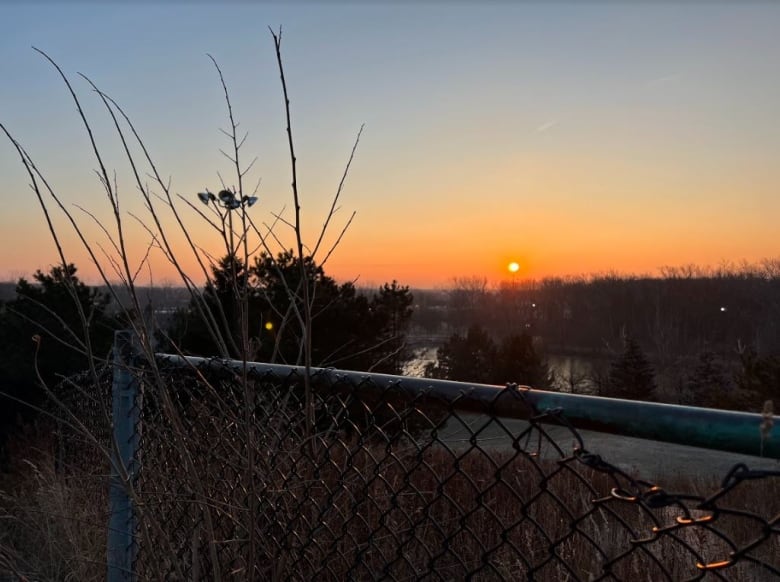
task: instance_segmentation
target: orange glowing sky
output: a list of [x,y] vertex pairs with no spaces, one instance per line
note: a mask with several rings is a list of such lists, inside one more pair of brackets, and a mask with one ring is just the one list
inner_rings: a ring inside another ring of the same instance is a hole
[[[253,219],[267,223],[281,208],[292,218],[282,101],[267,24],[284,24],[284,49],[294,120],[306,238],[314,241],[359,127],[366,125],[328,241],[333,241],[353,209],[357,217],[325,269],[337,278],[374,286],[392,279],[418,287],[446,286],[454,277],[479,276],[496,283],[509,278],[507,263],[517,261],[521,278],[611,271],[653,274],[666,265],[754,261],[779,256],[780,176],[780,5],[669,4],[481,5],[461,3],[362,7],[353,4],[259,5],[50,5],[7,5],[0,23],[0,50],[17,56],[0,64],[0,121],[20,140],[87,231],[89,239],[111,252],[99,228],[73,205],[84,206],[108,227],[110,220],[86,137],[60,80],[29,45],[47,50],[72,77],[111,169],[116,169],[133,258],[140,261],[150,237],[128,213],[147,219],[106,114],[75,72],[84,72],[121,104],[134,120],[173,191],[192,199],[202,188],[219,189],[218,171],[229,185],[237,183],[219,149],[229,146],[217,129],[227,125],[218,80],[204,52],[213,54],[223,68],[242,128],[250,131],[244,151],[246,163],[259,156],[247,182],[262,180]],[[8,140],[0,140],[0,172],[5,184],[0,226],[0,279],[12,279],[58,261],[26,175]],[[95,271],[60,217],[68,255],[88,280],[97,281]],[[185,211],[188,228],[207,252],[219,253],[218,241],[195,213]],[[142,277],[176,284],[175,271],[155,252]],[[173,220],[163,222],[181,251],[182,264],[200,281]],[[97,30],[87,25],[98,17],[112,24]],[[290,235],[281,226],[277,232],[289,245]]]

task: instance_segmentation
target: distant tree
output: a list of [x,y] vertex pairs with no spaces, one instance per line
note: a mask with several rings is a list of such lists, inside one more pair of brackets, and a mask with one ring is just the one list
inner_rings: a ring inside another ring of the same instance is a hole
[[759,355],[753,346],[740,346],[739,353],[740,366],[735,376],[735,382],[740,390],[746,392],[749,396],[751,410],[760,410],[766,400],[780,401],[780,355]]
[[[11,396],[11,401],[0,396],[0,425],[6,428],[18,414],[23,420],[35,417],[34,409],[43,403],[46,393],[41,381],[50,388],[57,384],[63,377],[85,370],[89,366],[84,346],[88,334],[95,357],[107,357],[113,340],[113,332],[118,326],[117,320],[105,311],[110,300],[107,296],[81,282],[76,275],[76,267],[70,264],[65,267],[55,266],[47,273],[36,271],[32,283],[23,278],[16,284],[16,298],[5,303],[0,310],[0,365],[1,391]],[[78,305],[86,316],[86,330],[79,315]]]
[[495,365],[497,357],[497,347],[495,343],[481,326],[474,325],[469,328],[465,336],[454,334],[438,350],[436,362],[427,365],[425,370],[426,376],[457,381],[468,381],[478,383],[492,383],[495,379]]
[[413,312],[412,306],[414,299],[408,287],[399,285],[394,279],[391,284],[385,283],[372,298],[370,304],[370,311],[380,342],[375,351],[376,364],[372,365],[372,370],[380,373],[401,374],[403,363],[409,359],[409,353],[405,344],[405,338]]
[[437,362],[426,365],[425,374],[429,377],[478,383],[501,384],[512,382],[543,388],[551,388],[552,376],[545,360],[536,350],[531,336],[527,333],[507,336],[498,345],[481,326],[476,325],[469,328],[465,336],[454,334],[437,351]]
[[572,358],[567,358],[559,369],[554,372],[551,371],[551,380],[555,382],[562,390],[573,394],[587,391],[590,392],[589,387],[590,384],[599,385],[593,378],[597,373],[596,369],[589,372],[579,369]]
[[715,408],[732,408],[735,398],[733,385],[728,376],[725,365],[713,351],[705,350],[699,354],[696,364],[691,370],[686,380],[683,402],[690,405]]
[[[243,288],[248,279],[248,274],[242,261],[235,257],[225,256],[211,267],[212,277],[203,290],[201,296],[191,298],[187,306],[176,310],[165,333],[157,334],[163,351],[180,350],[185,353],[206,356],[213,356],[219,353],[214,327],[218,328],[218,332],[225,339],[232,356],[237,357],[240,343],[239,310],[238,301],[242,293],[249,293],[248,289]],[[209,325],[204,317],[205,312],[213,322]]]
[[[372,312],[370,299],[359,293],[351,281],[340,285],[309,257],[303,262],[311,300],[312,318],[312,358],[315,365],[365,370],[382,358],[380,350],[385,323],[380,316]],[[294,364],[300,362],[302,334],[295,314],[303,312],[300,260],[288,251],[273,257],[263,252],[258,256],[251,270],[258,316],[258,325],[262,324],[259,346],[260,359]],[[266,323],[270,325],[270,331],[264,327]]]
[[448,296],[446,292],[434,290],[415,290],[414,297],[415,303],[411,320],[411,327],[416,328],[417,331],[427,334],[434,334],[441,333],[442,329],[447,327],[447,300]]
[[[312,312],[312,361],[314,365],[366,370],[374,366],[386,372],[397,372],[408,357],[403,348],[411,314],[412,296],[408,289],[395,282],[383,286],[371,298],[358,293],[353,283],[339,284],[310,258],[306,256],[304,264]],[[303,312],[303,299],[300,260],[290,251],[284,251],[275,257],[261,252],[248,270],[248,283],[249,331],[253,348],[252,359],[298,365],[302,360],[302,335],[298,315]],[[193,301],[176,315],[168,334],[174,347],[188,353],[207,356],[216,354],[216,346]],[[236,295],[235,290],[244,280],[243,264],[234,265],[225,257],[214,270],[213,281],[203,293],[213,312],[224,313],[231,331],[236,324],[237,312],[233,305]]]
[[498,349],[495,367],[494,376],[498,383],[513,382],[543,389],[551,388],[552,382],[552,376],[548,365],[545,359],[535,348],[532,336],[526,333],[510,335],[503,339]]
[[471,277],[458,277],[453,280],[453,286],[449,293],[448,301],[449,323],[456,330],[467,330],[476,325],[480,325],[485,316],[485,312],[491,302],[492,297],[488,290],[487,278],[473,276]]
[[648,359],[636,341],[630,337],[625,338],[624,352],[611,364],[605,395],[611,397],[646,401],[652,399],[656,387],[655,380],[655,373]]

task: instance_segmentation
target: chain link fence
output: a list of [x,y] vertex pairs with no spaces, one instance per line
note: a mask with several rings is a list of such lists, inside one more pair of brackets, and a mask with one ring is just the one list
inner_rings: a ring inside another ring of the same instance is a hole
[[412,379],[317,370],[310,375],[312,422],[308,423],[306,389],[302,369],[161,356],[156,364],[135,370],[139,399],[134,407],[134,457],[125,488],[132,505],[132,532],[129,567],[117,571],[128,579],[439,580],[698,580],[763,580],[780,575],[780,473],[737,465],[717,485],[683,477],[657,484],[625,472],[591,451],[561,409],[538,410],[524,387],[476,391],[452,382],[425,391]]
[[[669,474],[657,482],[617,467],[621,460],[597,454],[574,425],[582,414],[572,406],[548,406],[548,393],[511,385],[504,388],[331,370],[312,370],[308,387],[303,368],[209,359],[160,356],[145,364],[126,350],[112,367],[69,379],[61,388],[58,466],[65,473],[113,474],[100,496],[108,507],[108,580],[553,580],[766,580],[780,577],[780,472],[758,463],[738,464],[717,481],[692,474]],[[711,418],[748,422],[764,452],[777,459],[777,417],[753,415],[719,417],[702,409],[695,418],[705,433],[731,434]],[[635,435],[646,435],[649,427],[636,425]],[[685,417],[691,410],[668,406]],[[614,405],[597,398],[599,406]]]

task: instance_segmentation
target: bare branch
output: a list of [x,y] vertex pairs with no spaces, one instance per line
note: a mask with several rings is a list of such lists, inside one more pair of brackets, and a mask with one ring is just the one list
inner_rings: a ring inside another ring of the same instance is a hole
[[320,264],[320,266],[324,266],[324,265],[330,257],[331,255],[340,243],[344,235],[348,229],[356,215],[356,211],[353,212],[349,219],[345,225],[342,229],[337,239],[328,252],[323,260]]
[[[365,125],[361,125],[351,151],[346,165],[338,186],[336,193],[333,198],[330,210],[327,215],[316,244],[312,253],[312,258],[314,258],[327,231],[331,219],[335,213],[337,204],[344,186],[348,174]],[[340,240],[344,233],[343,230],[338,240]],[[332,252],[332,248],[328,255]]]

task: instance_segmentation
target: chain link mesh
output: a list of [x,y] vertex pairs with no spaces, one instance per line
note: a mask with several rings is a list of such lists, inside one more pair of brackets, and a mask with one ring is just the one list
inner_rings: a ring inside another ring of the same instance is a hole
[[135,490],[139,545],[135,569],[140,578],[192,579],[205,578],[312,580],[375,579],[405,580],[502,579],[565,580],[760,580],[780,574],[780,472],[754,471],[739,464],[711,491],[671,489],[631,476],[590,451],[561,411],[533,412],[530,422],[507,421],[498,415],[508,399],[527,405],[523,390],[511,385],[477,411],[459,412],[458,395],[450,399],[404,390],[403,378],[384,386],[367,375],[360,383],[336,374],[316,373],[311,377],[315,426],[307,428],[304,377],[293,371],[286,375],[210,361],[196,365],[167,364],[145,372],[138,475]]
[[90,473],[97,475],[106,475],[109,470],[109,463],[105,451],[111,450],[112,434],[112,366],[103,365],[92,371],[85,371],[63,379],[53,388],[44,406],[45,418],[53,420],[56,443],[56,453],[55,460],[57,469],[60,474],[75,472],[83,477],[86,468],[90,468]]

